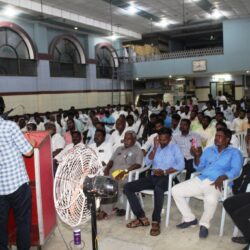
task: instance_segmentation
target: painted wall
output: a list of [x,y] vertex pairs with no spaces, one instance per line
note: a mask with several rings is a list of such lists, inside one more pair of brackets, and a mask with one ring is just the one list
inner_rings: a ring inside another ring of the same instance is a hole
[[[110,79],[96,79],[96,66],[94,61],[95,57],[95,46],[100,43],[107,42],[111,43],[107,39],[100,37],[78,33],[74,30],[70,31],[57,28],[53,26],[46,26],[42,23],[20,20],[13,20],[0,17],[0,21],[9,21],[18,25],[30,36],[39,54],[44,54],[48,56],[50,44],[55,37],[65,34],[70,34],[76,37],[81,44],[84,50],[86,59],[92,59],[92,63],[87,64],[86,73],[86,78],[74,78],[50,77],[49,59],[42,59],[38,60],[37,77],[22,77],[0,76],[0,94],[6,97],[6,110],[20,104],[24,105],[27,112],[43,112],[47,110],[56,110],[59,108],[63,108],[67,109],[71,106],[75,106],[78,108],[103,106],[111,103],[113,98],[114,104],[118,104],[118,102],[125,103],[130,99],[131,94],[127,90],[132,86],[119,83]],[[122,89],[122,92],[115,93],[112,98],[112,89],[117,91]],[[121,47],[121,43],[117,41],[114,46]],[[22,110],[17,109],[16,112],[22,112]],[[124,94],[123,90],[128,93]]]
[[[180,59],[173,59],[157,61],[153,61],[137,63],[134,64],[134,77],[144,78],[148,78],[165,77],[169,75],[182,75],[186,76],[191,75],[195,76],[197,74],[192,72],[192,60],[203,59],[207,60],[207,65],[208,65],[206,74],[224,73],[237,72],[249,70],[250,66],[250,48],[249,44],[250,38],[250,19],[241,19],[239,20],[227,20],[223,22],[224,54],[212,56],[196,57]],[[198,76],[202,75],[199,72]]]

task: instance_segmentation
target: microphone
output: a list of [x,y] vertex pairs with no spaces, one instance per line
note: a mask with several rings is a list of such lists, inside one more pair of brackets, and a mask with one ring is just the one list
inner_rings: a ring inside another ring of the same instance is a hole
[[9,114],[19,107],[22,107],[23,111],[25,110],[24,106],[20,104],[18,104],[18,105],[13,108],[12,108],[9,110],[3,113],[2,116],[3,119],[8,119]]

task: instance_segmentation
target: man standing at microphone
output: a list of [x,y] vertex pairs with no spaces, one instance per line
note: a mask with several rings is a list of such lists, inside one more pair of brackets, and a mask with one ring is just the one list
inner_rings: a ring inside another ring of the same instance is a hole
[[29,179],[24,165],[23,156],[31,156],[33,153],[33,146],[36,142],[30,139],[29,143],[19,128],[13,121],[7,121],[2,118],[5,107],[4,99],[0,96],[0,250],[8,250],[8,233],[7,229],[8,221],[8,216],[10,208],[13,208],[17,230],[16,232],[17,236],[17,248],[20,250],[26,250],[30,249],[30,240],[31,218],[31,190],[29,184]]

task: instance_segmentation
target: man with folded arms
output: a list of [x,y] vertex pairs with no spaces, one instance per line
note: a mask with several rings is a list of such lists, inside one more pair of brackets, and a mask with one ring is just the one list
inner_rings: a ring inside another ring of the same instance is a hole
[[215,145],[206,149],[201,155],[201,149],[192,147],[192,149],[194,156],[194,166],[201,175],[174,186],[172,190],[172,194],[177,206],[183,217],[183,222],[177,225],[177,228],[184,229],[198,224],[198,222],[191,210],[186,199],[187,198],[201,196],[204,202],[204,211],[199,222],[200,227],[199,236],[201,238],[206,238],[208,235],[208,230],[210,226],[210,221],[213,217],[220,197],[223,185],[223,181],[229,178],[230,179],[237,177],[240,173],[243,162],[243,158],[239,150],[230,146],[229,146],[232,134],[231,131],[225,128],[217,129],[215,137]]
[[136,195],[136,193],[141,191],[145,189],[150,189],[154,190],[154,209],[152,217],[152,227],[150,231],[150,236],[156,236],[160,234],[160,230],[161,212],[163,206],[164,198],[164,193],[168,188],[168,184],[169,174],[174,172],[184,170],[184,157],[180,149],[177,144],[170,143],[172,137],[172,133],[171,129],[167,128],[163,128],[158,132],[159,136],[155,137],[153,145],[145,158],[145,165],[152,165],[152,174],[144,178],[131,182],[127,183],[124,188],[124,192],[126,195],[130,204],[132,211],[136,215],[137,219],[134,220],[127,224],[127,228],[133,228],[141,226],[148,226],[150,225],[149,221],[144,212]]

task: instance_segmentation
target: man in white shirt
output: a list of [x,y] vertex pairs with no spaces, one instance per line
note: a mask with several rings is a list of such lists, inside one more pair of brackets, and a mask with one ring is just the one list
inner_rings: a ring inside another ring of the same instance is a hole
[[84,144],[82,142],[82,137],[80,132],[78,131],[73,131],[72,134],[72,143],[69,144],[65,146],[65,148],[58,154],[54,157],[54,161],[58,166],[58,163],[62,162],[64,158],[71,149],[76,146],[80,144]]
[[56,133],[56,128],[55,124],[51,122],[52,123],[47,123],[45,124],[46,130],[50,133],[51,137],[51,143],[52,153],[53,157],[54,157],[62,151],[65,145],[65,141],[63,137],[58,133]]
[[[232,135],[230,143],[231,146],[238,149],[240,148],[240,144],[238,139],[235,134],[232,134]],[[216,127],[215,125],[216,130],[219,129],[224,128],[228,128],[226,123],[224,122],[217,122]],[[205,149],[209,147],[214,145],[215,135],[214,136],[210,138],[207,142],[206,147]]]
[[126,126],[126,120],[123,118],[119,118],[116,122],[116,130],[111,134],[110,141],[112,145],[113,149],[114,152],[118,147],[123,145],[123,142],[126,131],[127,131]]
[[105,141],[106,133],[104,129],[97,129],[95,132],[94,141],[95,142],[89,145],[96,153],[103,166],[106,166],[110,159],[113,153],[113,149],[111,143]]
[[156,120],[154,129],[155,131],[155,133],[154,133],[148,137],[147,141],[145,143],[141,148],[145,157],[146,153],[147,154],[150,148],[150,147],[154,145],[154,139],[157,135],[158,137],[158,132],[164,127],[164,123],[163,121],[159,119],[160,120]]
[[231,125],[232,130],[236,132],[236,133],[240,132],[244,132],[242,130],[243,125],[247,120],[246,115],[246,111],[244,110],[240,110],[239,115],[239,117],[234,119],[232,123],[232,127]]
[[201,141],[203,149],[206,145],[207,141],[211,139],[215,134],[215,132],[216,132],[214,127],[210,126],[211,120],[212,119],[208,116],[204,116],[202,120],[202,128],[199,128],[194,132],[198,133],[201,137]]
[[199,134],[190,131],[190,125],[191,123],[189,119],[182,119],[180,123],[180,133],[173,136],[172,142],[177,144],[182,152],[184,156],[186,175],[185,180],[190,179],[191,174],[195,171],[193,167],[193,158],[194,158],[190,151],[192,146],[194,146],[201,149],[201,139],[199,135]]

